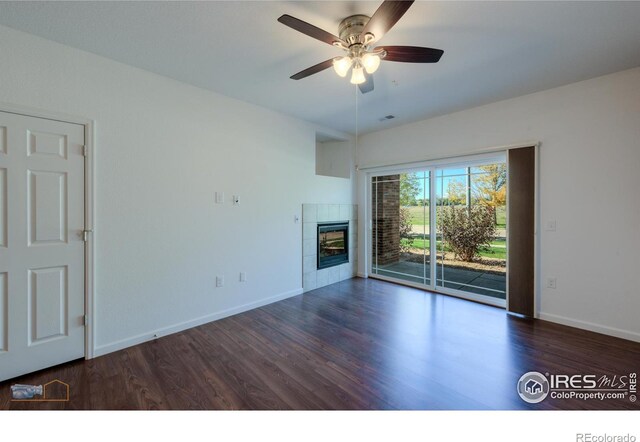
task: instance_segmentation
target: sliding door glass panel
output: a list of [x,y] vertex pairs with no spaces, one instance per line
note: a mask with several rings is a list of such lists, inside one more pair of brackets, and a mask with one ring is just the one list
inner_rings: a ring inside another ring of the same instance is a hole
[[430,286],[429,250],[429,172],[419,171],[391,175],[372,177],[372,274]]
[[506,299],[506,163],[496,163],[479,166],[436,169],[436,221],[437,243],[436,286],[498,298]]
[[422,278],[421,284],[429,286],[431,282],[429,265],[430,261],[430,228],[429,224],[430,214],[429,208],[430,186],[430,173],[426,171],[400,174],[400,229],[401,243],[400,250],[402,260],[414,269],[416,273],[420,270]]

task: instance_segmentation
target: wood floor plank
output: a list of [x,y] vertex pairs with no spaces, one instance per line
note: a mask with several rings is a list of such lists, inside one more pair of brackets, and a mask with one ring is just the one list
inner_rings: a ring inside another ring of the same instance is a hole
[[[34,410],[61,409],[182,409],[618,409],[640,409],[640,403],[621,399],[597,401],[547,399],[539,404],[527,404],[518,397],[515,384],[524,372],[621,376],[640,371],[640,344],[552,323],[512,316],[497,308],[380,281],[356,278],[88,361],[75,361],[0,383],[0,409]],[[10,386],[16,383],[43,384],[56,378],[71,385],[69,402],[14,402],[10,396]]]

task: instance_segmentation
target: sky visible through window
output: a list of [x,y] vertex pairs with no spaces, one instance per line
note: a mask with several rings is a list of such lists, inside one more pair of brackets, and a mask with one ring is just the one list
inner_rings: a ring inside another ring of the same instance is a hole
[[[458,168],[436,169],[436,194],[438,198],[450,198],[449,190],[452,189],[452,183],[457,183],[466,189],[467,175],[467,168],[462,167]],[[428,194],[429,184],[429,171],[418,171],[407,173],[407,177],[415,177],[419,191],[416,199],[429,199],[430,195]],[[473,189],[473,176],[487,173],[477,166],[475,167],[470,167],[471,181]],[[494,163],[497,164],[504,164],[502,163]]]

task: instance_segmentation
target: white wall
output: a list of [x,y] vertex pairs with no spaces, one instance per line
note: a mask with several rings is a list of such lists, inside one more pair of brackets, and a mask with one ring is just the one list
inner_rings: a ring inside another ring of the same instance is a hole
[[[640,238],[640,68],[629,70],[537,93],[362,136],[359,140],[357,164],[361,167],[416,161],[470,153],[486,148],[534,140],[540,141],[540,218],[543,224],[548,220],[557,220],[557,232],[540,231],[541,282],[552,276],[557,277],[557,290],[541,288],[539,309],[541,318],[640,341],[640,276],[639,272]],[[364,188],[363,174],[359,173],[359,189]],[[361,189],[360,206],[364,203]]]
[[[0,26],[0,101],[95,119],[97,128],[96,171],[96,342],[98,355],[185,327],[210,320],[244,308],[302,292],[302,223],[294,225],[294,215],[301,216],[302,203],[353,203],[353,180],[315,176],[315,126],[289,117],[20,32]],[[213,204],[216,190],[226,193],[225,205]],[[226,276],[226,287],[215,289],[215,274]],[[240,195],[241,205],[234,208],[230,203],[232,194]],[[239,271],[247,271],[248,282],[238,283]]]
[[316,143],[316,173],[321,175],[344,178],[351,178],[354,171],[353,156],[353,149],[350,142],[346,141],[340,142],[320,142]]

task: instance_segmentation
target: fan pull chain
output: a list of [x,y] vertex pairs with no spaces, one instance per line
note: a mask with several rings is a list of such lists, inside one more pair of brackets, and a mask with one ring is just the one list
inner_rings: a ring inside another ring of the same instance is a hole
[[[356,84],[354,88],[355,90],[355,137],[354,158],[354,162],[358,163],[357,162],[358,156],[357,157],[358,151],[358,87]],[[355,164],[355,168],[357,172],[358,170],[358,164]]]

